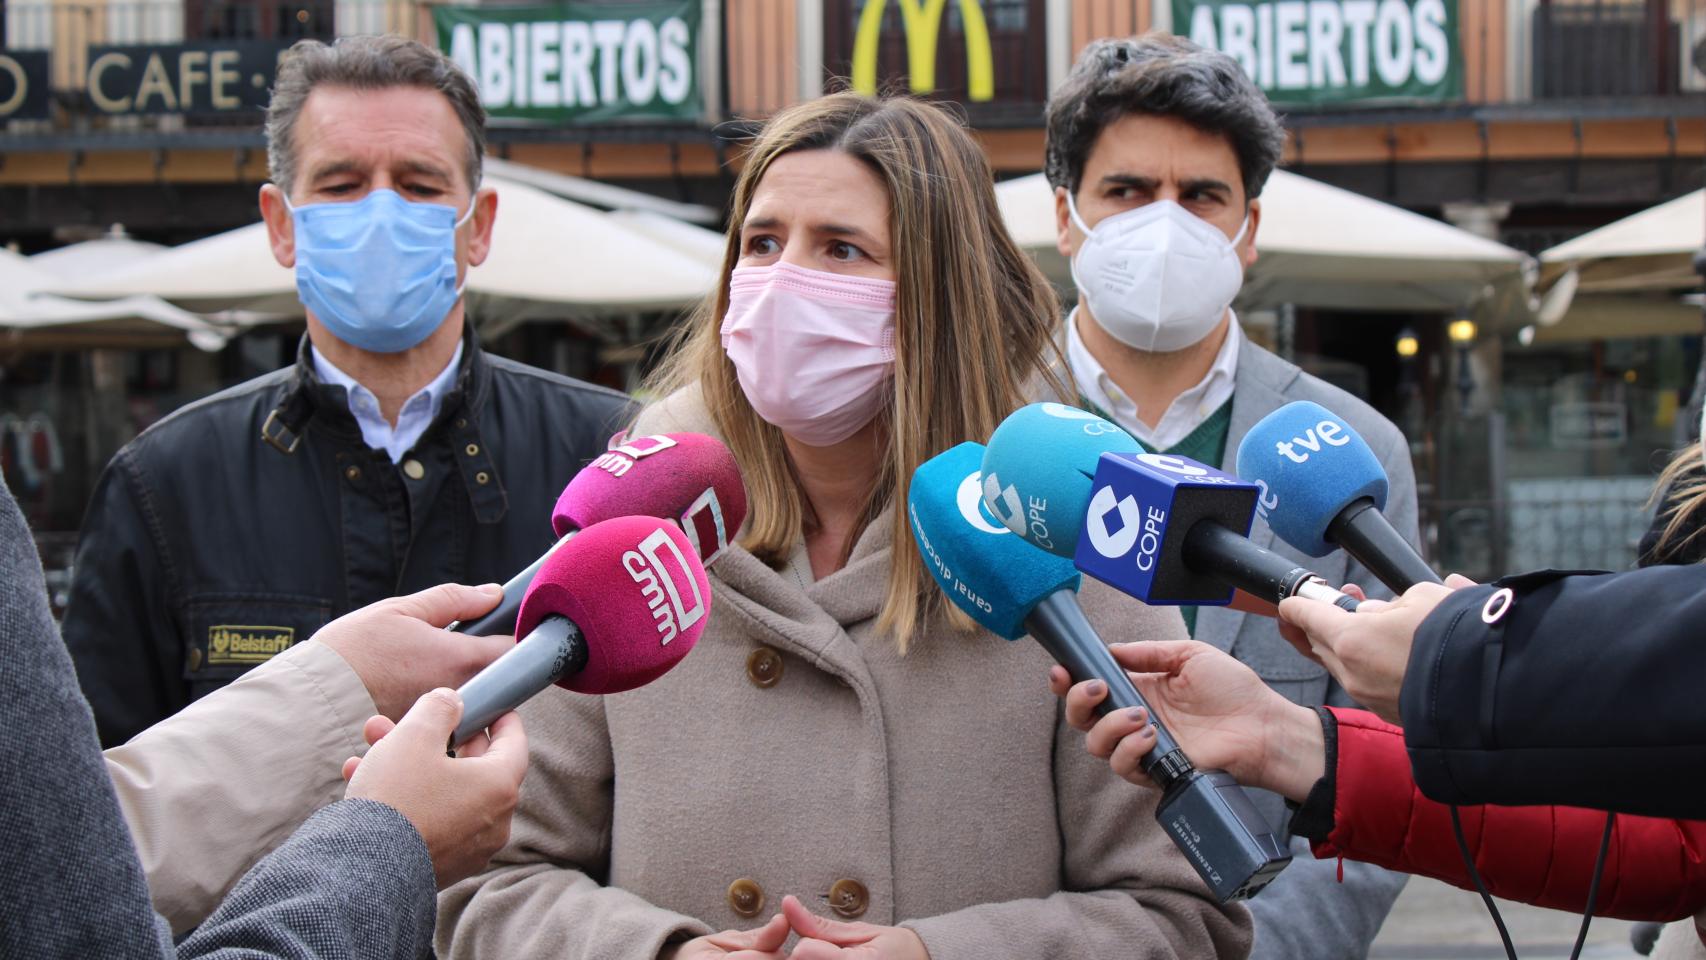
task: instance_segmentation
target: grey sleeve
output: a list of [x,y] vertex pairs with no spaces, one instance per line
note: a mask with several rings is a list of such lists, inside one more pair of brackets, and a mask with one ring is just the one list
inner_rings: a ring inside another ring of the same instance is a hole
[[175,951],[167,923],[152,909],[146,881],[97,744],[93,715],[78,688],[71,661],[49,613],[42,569],[28,530],[10,492],[0,485],[0,720],[10,735],[0,738],[0,836],[6,837],[6,856],[0,859],[0,957],[409,957],[429,955],[434,912],[432,867],[422,839],[399,813],[379,803],[347,800],[322,811],[248,874],[199,932]]
[[[1248,903],[1256,925],[1252,960],[1362,960],[1408,879],[1408,875],[1359,862],[1315,859],[1306,840],[1292,837],[1293,862],[1271,885]],[[1394,430],[1396,443],[1379,452],[1390,482],[1385,514],[1397,531],[1414,545],[1418,544],[1418,514],[1413,465],[1403,438]],[[1362,565],[1346,557],[1346,581],[1358,584],[1372,598],[1390,598],[1391,592]],[[1336,681],[1329,677],[1324,703],[1333,706],[1356,706]]]
[[[1291,838],[1293,861],[1272,883],[1247,903],[1255,923],[1255,936],[1251,960],[1363,960],[1409,876],[1360,862],[1315,859],[1305,839]],[[1337,876],[1342,865],[1343,881]]]
[[236,886],[212,915],[178,947],[178,957],[430,957],[436,916],[434,870],[424,842],[413,826],[394,808],[369,800],[344,800],[318,811],[281,847],[259,862]]

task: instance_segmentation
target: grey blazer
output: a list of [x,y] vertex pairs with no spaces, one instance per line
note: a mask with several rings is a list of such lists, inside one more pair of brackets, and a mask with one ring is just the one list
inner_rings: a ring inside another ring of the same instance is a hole
[[98,747],[92,714],[78,687],[70,659],[49,613],[43,572],[27,527],[9,490],[0,483],[0,728],[0,832],[6,847],[0,858],[0,957],[58,958],[219,957],[363,958],[429,956],[435,915],[433,866],[418,831],[393,807],[367,800],[342,800],[312,815],[287,842],[255,865],[200,928],[176,946],[166,921],[152,910],[146,881]]
[[[1256,924],[1252,958],[1263,960],[1330,960],[1363,958],[1408,876],[1369,865],[1345,861],[1340,884],[1337,861],[1316,861],[1303,840],[1293,840],[1294,863],[1249,904]],[[1417,504],[1414,473],[1407,441],[1393,424],[1361,400],[1246,340],[1239,351],[1227,447],[1221,468],[1234,474],[1237,448],[1251,428],[1271,411],[1296,400],[1314,401],[1339,415],[1369,443],[1391,482],[1385,515],[1408,540],[1418,543]],[[1321,666],[1297,653],[1280,634],[1274,620],[1221,607],[1201,607],[1197,615],[1195,638],[1227,651],[1251,667],[1273,688],[1298,704],[1347,706],[1352,702]],[[1340,551],[1321,558],[1308,557],[1279,540],[1260,517],[1251,531],[1251,541],[1308,567],[1333,584],[1356,583],[1372,598],[1392,595],[1364,567]],[[1257,805],[1282,831],[1289,818],[1282,797],[1252,790]]]

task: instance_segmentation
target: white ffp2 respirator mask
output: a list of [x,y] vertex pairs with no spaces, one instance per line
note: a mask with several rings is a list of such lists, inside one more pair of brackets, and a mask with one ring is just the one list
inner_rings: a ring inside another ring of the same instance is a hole
[[1072,276],[1095,321],[1114,338],[1133,348],[1151,352],[1169,352],[1184,349],[1202,341],[1215,328],[1243,284],[1243,267],[1236,248],[1248,227],[1248,217],[1230,242],[1220,229],[1188,212],[1173,200],[1160,200],[1104,218],[1092,231],[1079,216],[1071,193],[1067,196],[1069,213],[1085,238],[1072,262]]

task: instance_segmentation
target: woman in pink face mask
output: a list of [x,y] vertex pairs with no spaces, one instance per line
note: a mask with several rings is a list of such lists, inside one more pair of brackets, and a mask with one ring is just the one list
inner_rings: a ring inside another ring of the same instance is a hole
[[[740,537],[713,566],[713,616],[691,656],[655,684],[615,697],[539,697],[523,709],[534,751],[510,846],[490,872],[442,895],[439,952],[446,957],[552,955],[584,958],[952,960],[959,958],[1243,957],[1250,927],[1242,907],[1220,909],[1142,804],[1154,802],[1086,755],[1045,685],[1047,657],[1036,644],[1001,642],[953,610],[922,566],[904,515],[908,479],[923,461],[965,440],[983,441],[1008,412],[1032,400],[1061,398],[1051,370],[1058,301],[1041,274],[1005,234],[982,149],[951,115],[920,101],[837,94],[790,109],[769,120],[745,155],[733,199],[723,284],[679,333],[648,391],[637,434],[694,431],[718,435],[736,455],[749,493],[750,513]],[[1110,639],[1184,638],[1180,616],[1087,584],[1081,597],[1092,622]]]

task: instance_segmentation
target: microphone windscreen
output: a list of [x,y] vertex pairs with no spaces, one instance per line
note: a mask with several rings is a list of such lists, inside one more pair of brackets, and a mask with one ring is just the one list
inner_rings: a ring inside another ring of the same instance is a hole
[[589,654],[584,668],[558,682],[567,689],[586,694],[610,694],[639,687],[661,676],[688,654],[705,628],[711,608],[710,582],[690,540],[673,522],[661,518],[633,516],[604,520],[584,528],[548,558],[521,602],[516,637],[525,638],[548,616],[564,616],[580,627]]
[[1039,403],[1025,406],[1009,415],[991,435],[982,461],[984,501],[1004,526],[1039,547],[1064,558],[1073,556],[1091,496],[1092,481],[1103,453],[1142,453],[1140,444],[1120,427],[1097,415],[1058,403]]
[[954,604],[991,632],[1012,641],[1026,634],[1025,619],[1040,601],[1063,588],[1076,590],[1081,580],[1072,562],[1031,546],[995,520],[982,501],[981,490],[983,445],[967,442],[939,454],[916,469],[910,485],[907,507],[915,542],[930,573]]
[[551,522],[558,537],[615,517],[638,515],[668,518],[680,523],[701,562],[709,563],[726,547],[744,522],[747,511],[746,491],[733,455],[721,441],[702,434],[680,433],[613,439],[611,448],[574,476],[557,501]]
[[1389,482],[1377,456],[1348,424],[1319,404],[1298,400],[1277,409],[1253,426],[1240,443],[1236,460],[1237,474],[1261,487],[1258,510],[1278,537],[1303,553],[1320,558],[1337,548],[1325,538],[1328,527],[1344,508],[1361,498],[1371,498],[1377,508],[1384,508]]

